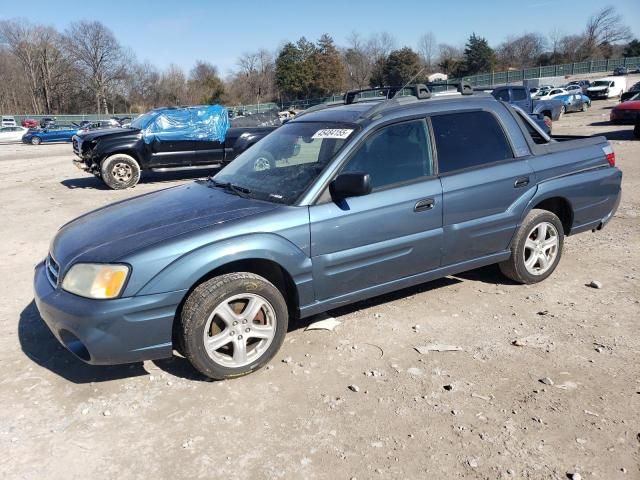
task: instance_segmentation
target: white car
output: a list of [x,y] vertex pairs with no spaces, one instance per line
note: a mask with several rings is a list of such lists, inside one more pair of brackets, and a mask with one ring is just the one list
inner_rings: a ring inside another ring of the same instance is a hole
[[17,125],[14,117],[12,116],[2,116],[1,121],[0,127],[14,127]]
[[623,77],[605,77],[592,82],[587,90],[587,94],[591,99],[604,98],[614,98],[619,97],[626,91],[626,79]]
[[552,89],[539,92],[534,98],[538,100],[547,100],[555,97],[561,95],[566,95],[570,93],[566,89],[562,88],[552,88]]
[[4,143],[20,141],[22,140],[23,135],[27,133],[28,129],[23,127],[17,126],[2,126],[0,129],[0,143]]

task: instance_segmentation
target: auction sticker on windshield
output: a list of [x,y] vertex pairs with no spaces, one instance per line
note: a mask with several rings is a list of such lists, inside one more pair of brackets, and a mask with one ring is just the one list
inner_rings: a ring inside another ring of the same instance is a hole
[[312,137],[314,139],[325,139],[323,138],[332,139],[346,139],[353,131],[353,129],[321,129],[316,132]]

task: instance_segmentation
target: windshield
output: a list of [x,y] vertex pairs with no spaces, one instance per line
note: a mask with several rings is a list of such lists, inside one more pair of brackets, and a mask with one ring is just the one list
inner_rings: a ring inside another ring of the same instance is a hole
[[147,127],[148,123],[153,119],[157,112],[148,112],[139,116],[132,121],[130,125],[130,128],[140,129],[141,130]]
[[610,86],[610,83],[612,82],[599,80],[600,81],[596,81],[590,85],[593,87],[606,86]]
[[292,122],[282,126],[236,158],[213,178],[214,185],[227,189],[233,193],[276,203],[293,204],[318,176],[358,128],[357,125],[331,122]]

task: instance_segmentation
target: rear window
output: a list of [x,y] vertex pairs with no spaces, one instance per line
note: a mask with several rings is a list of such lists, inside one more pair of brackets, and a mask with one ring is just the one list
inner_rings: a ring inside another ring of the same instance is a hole
[[474,111],[449,114],[435,115],[431,117],[437,152],[440,173],[446,173],[513,158],[513,153],[509,143],[501,127],[493,114],[485,111]]
[[523,87],[523,89],[513,89],[512,92],[513,101],[522,101],[527,99],[527,96],[526,91]]

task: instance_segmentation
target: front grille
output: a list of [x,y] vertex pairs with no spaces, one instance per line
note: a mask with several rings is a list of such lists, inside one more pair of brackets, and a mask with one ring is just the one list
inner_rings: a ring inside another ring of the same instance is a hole
[[59,276],[59,266],[50,254],[46,258],[45,262],[47,278],[54,287],[57,287]]

